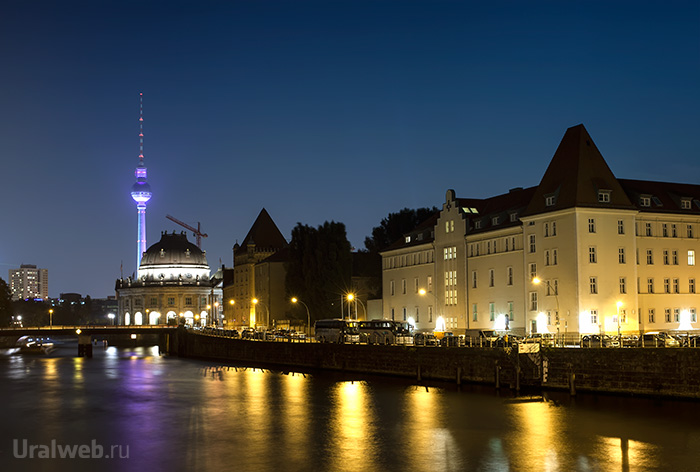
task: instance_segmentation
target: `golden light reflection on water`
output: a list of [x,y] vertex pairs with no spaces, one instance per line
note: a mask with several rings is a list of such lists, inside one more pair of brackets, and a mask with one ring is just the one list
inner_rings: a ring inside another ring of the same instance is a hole
[[[330,392],[331,408],[329,431],[330,435],[329,442],[330,451],[329,460],[332,470],[342,470],[353,471],[362,470],[362,465],[371,464],[376,460],[374,445],[376,441],[374,410],[369,402],[368,387],[366,383],[361,381],[346,381],[336,383]],[[358,458],[363,459],[358,462]]]
[[305,463],[308,459],[305,454],[309,454],[306,447],[310,432],[309,422],[311,415],[307,398],[309,381],[301,375],[288,374],[281,377],[282,388],[281,395],[285,400],[285,406],[282,416],[282,425],[284,432],[282,439],[285,443],[281,445],[285,451],[300,451],[292,457],[301,464]]
[[562,444],[562,434],[566,428],[560,423],[561,419],[559,409],[546,402],[525,402],[509,405],[513,412],[514,422],[518,426],[508,438],[509,448],[513,453],[510,457],[515,470],[536,470],[544,472],[553,472],[562,470],[559,461],[560,448]]
[[611,468],[622,471],[639,470],[640,466],[646,469],[655,469],[660,466],[655,459],[656,455],[656,446],[654,445],[626,438],[606,437],[600,437],[598,446],[594,457],[603,463],[609,464]]

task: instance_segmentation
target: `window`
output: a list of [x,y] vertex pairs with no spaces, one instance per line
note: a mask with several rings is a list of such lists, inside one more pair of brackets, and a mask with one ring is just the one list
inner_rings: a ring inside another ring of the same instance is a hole
[[678,252],[677,250],[673,250],[672,253],[672,264],[674,265],[678,265]]
[[696,309],[694,308],[690,308],[691,322],[693,322],[693,323],[697,322],[697,316]]
[[558,261],[558,251],[557,249],[553,249],[552,252],[552,265],[557,265]]
[[651,199],[650,197],[642,196],[644,197],[640,197],[640,205],[645,207],[649,207],[651,203]]
[[390,295],[393,296],[395,295],[395,284],[394,280],[391,280],[390,283]]
[[515,213],[511,213],[510,216],[510,222],[516,222],[517,220],[517,214]]
[[158,302],[158,301],[157,297],[154,297],[150,298],[150,306],[154,307],[157,306]]
[[647,282],[648,286],[647,289],[649,294],[653,294],[654,292],[654,283],[653,278],[648,278]]
[[393,308],[391,308],[391,319],[392,321],[395,320],[395,309]]
[[647,255],[647,264],[649,265],[653,265],[653,253],[651,249],[647,249],[646,253]]
[[554,222],[551,222],[551,234],[552,236],[556,236],[557,233],[556,228],[556,221],[552,221]]
[[513,267],[507,267],[507,284],[508,286],[512,286],[513,284]]
[[649,323],[655,323],[655,310],[653,309],[649,309],[648,312],[648,319]]
[[670,288],[670,279],[668,278],[664,278],[664,293],[671,293]]
[[597,263],[597,261],[596,248],[592,246],[590,247],[589,248],[589,262],[592,263]]
[[544,223],[544,237],[549,237],[549,223]]
[[530,298],[529,296],[530,302],[530,310],[533,311],[537,311],[538,307],[538,305],[537,292],[530,292]]
[[491,241],[488,241],[487,244],[487,254],[491,254]]
[[618,230],[618,234],[622,235],[625,234],[624,229],[624,221],[622,220],[618,220],[617,225]]
[[671,322],[671,310],[670,308],[666,308],[665,311],[665,321],[668,322],[666,323]]
[[492,218],[492,225],[495,226],[499,224],[499,216],[498,218],[497,216]]
[[663,250],[663,264],[665,265],[669,265],[669,255],[668,250]]
[[695,280],[694,278],[690,278],[689,281],[689,293],[693,294],[696,293],[695,284]]
[[417,305],[415,308],[415,322],[418,323],[419,321],[419,308]]
[[433,289],[432,284],[432,276],[427,276],[427,290],[428,292],[432,292]]
[[596,231],[596,226],[595,219],[593,218],[589,218],[588,221],[588,229],[589,233],[595,233]]
[[673,293],[679,293],[679,280],[678,278],[674,278],[673,281]]
[[536,252],[536,237],[533,233],[532,235],[529,235],[529,252],[532,253]]
[[683,199],[681,202],[681,208],[684,209],[691,209],[691,200],[687,199]]
[[674,238],[678,237],[677,236],[677,226],[676,224],[672,224],[671,227],[671,236]]
[[188,306],[192,306],[192,297],[185,297],[185,305]]
[[416,278],[414,278],[414,293],[418,293],[419,287],[419,280],[416,276]]
[[662,236],[664,237],[668,237],[668,225],[665,223],[663,223],[662,226]]
[[591,324],[596,325],[597,325],[598,321],[598,314],[597,310],[592,310],[590,311],[591,319]]
[[474,302],[472,306],[473,308],[473,321],[478,321],[478,315],[477,304],[475,303]]
[[169,306],[174,306],[175,304],[175,298],[173,297],[168,297],[167,300]]
[[647,237],[651,237],[652,235],[652,228],[651,223],[647,222],[646,224],[645,222],[645,234]]
[[688,250],[687,257],[688,255],[688,265],[690,266],[694,266],[695,264],[695,251],[693,250]]
[[495,319],[495,305],[492,301],[491,303],[489,303],[490,321],[494,321]]
[[545,198],[545,202],[546,206],[552,206],[555,204],[556,200],[555,196],[548,196]]
[[530,263],[529,266],[530,280],[534,279],[537,275],[536,263]]
[[599,190],[598,193],[598,201],[601,203],[609,203],[610,201],[610,196],[611,192],[608,190]]
[[431,304],[430,306],[429,304],[428,309],[429,322],[432,322],[433,320],[433,308]]
[[407,286],[406,279],[402,279],[402,294],[406,294],[407,292]]
[[509,250],[509,242],[508,238],[505,238],[505,252],[508,252]]
[[472,271],[472,288],[477,288],[477,271]]
[[595,277],[589,277],[589,283],[590,293],[593,294],[597,294],[597,278]]
[[494,287],[495,279],[494,281],[495,277],[494,269],[490,269],[489,272],[489,285],[490,287]]
[[619,280],[619,286],[620,294],[626,294],[626,281],[625,277],[620,277]]
[[619,248],[618,251],[618,261],[620,264],[624,264],[626,263],[625,252],[625,248]]
[[550,252],[551,251],[547,250],[544,252],[545,260],[545,266],[549,266],[550,264]]
[[514,304],[512,301],[508,301],[510,302],[507,302],[508,306],[508,319],[509,321],[513,321],[514,319],[514,312],[513,310]]
[[475,229],[480,229],[481,227],[481,222],[480,220],[476,220],[475,222],[474,220],[474,225]]
[[679,308],[674,308],[673,310],[674,318],[674,322],[679,322],[680,320],[680,312]]
[[689,238],[693,238],[693,229],[692,225],[688,224],[687,227],[687,237]]
[[546,295],[549,296],[554,295],[558,295],[558,279],[554,279],[549,283],[547,284],[546,289]]

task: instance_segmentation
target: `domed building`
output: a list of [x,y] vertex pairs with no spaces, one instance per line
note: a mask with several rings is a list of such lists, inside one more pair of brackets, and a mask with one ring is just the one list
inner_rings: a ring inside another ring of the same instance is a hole
[[219,279],[210,277],[210,268],[207,262],[205,252],[189,241],[185,233],[171,233],[163,232],[159,242],[151,246],[142,255],[137,277],[116,280],[116,288],[119,308],[118,319],[120,324],[133,325],[177,324],[182,322],[192,325],[206,325],[215,324],[212,309],[218,313],[222,308],[222,292]]

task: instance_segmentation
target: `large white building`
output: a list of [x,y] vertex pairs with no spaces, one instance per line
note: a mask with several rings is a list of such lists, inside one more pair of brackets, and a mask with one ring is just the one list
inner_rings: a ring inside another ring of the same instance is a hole
[[36,265],[22,264],[19,269],[9,269],[9,283],[13,300],[38,299],[48,299],[48,269],[38,269]]
[[697,311],[700,301],[696,288],[696,258],[700,248],[700,185],[618,179],[614,176],[582,124],[567,130],[538,187],[512,189],[508,193],[485,199],[458,198],[453,190],[448,190],[441,211],[383,252],[383,317],[414,321],[418,330],[445,329],[460,333],[486,329],[507,330],[516,334],[545,333],[571,334],[632,332],[664,330],[689,330],[698,328]]

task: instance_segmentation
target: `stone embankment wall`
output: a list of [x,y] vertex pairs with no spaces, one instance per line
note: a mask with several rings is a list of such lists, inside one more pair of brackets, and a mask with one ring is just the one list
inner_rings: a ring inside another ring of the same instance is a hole
[[574,348],[543,348],[539,354],[517,354],[515,350],[498,348],[431,347],[382,346],[363,345],[248,341],[204,335],[183,330],[177,333],[177,339],[171,345],[171,354],[186,357],[210,359],[240,364],[295,369],[321,369],[338,371],[408,377],[423,380],[482,383],[507,388],[519,386],[541,386],[545,388],[607,393],[694,398],[700,399],[700,348],[578,349]]

